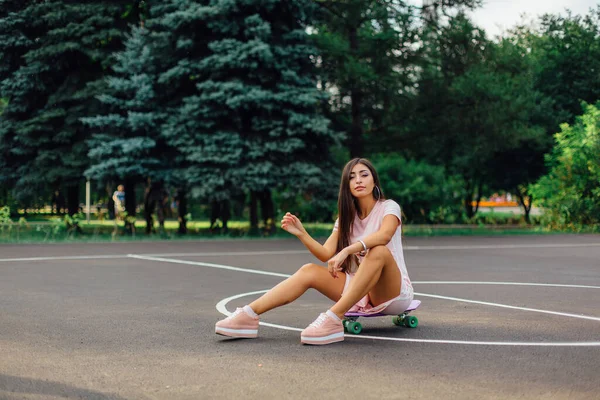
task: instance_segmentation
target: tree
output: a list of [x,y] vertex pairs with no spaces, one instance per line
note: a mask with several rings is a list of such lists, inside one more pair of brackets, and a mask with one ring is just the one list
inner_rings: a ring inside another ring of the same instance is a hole
[[[600,35],[600,7],[595,10],[591,10],[587,16],[574,16],[568,11],[566,15],[556,15],[548,14],[541,17],[539,27],[531,26],[518,26],[506,37],[505,42],[510,42],[520,55],[514,58],[516,64],[530,71],[529,76],[535,90],[541,94],[538,104],[538,111],[534,117],[536,124],[544,129],[545,137],[533,142],[526,143],[518,149],[499,154],[491,161],[497,164],[516,166],[495,171],[494,178],[503,188],[514,192],[525,211],[526,220],[529,221],[529,212],[534,200],[528,190],[529,186],[547,172],[544,162],[544,155],[551,150],[554,135],[561,122],[572,123],[576,115],[582,112],[581,101],[593,102],[600,98],[600,81],[596,72],[600,67]],[[522,65],[525,60],[529,60],[528,64]]]
[[385,197],[395,200],[400,204],[403,214],[403,222],[414,223],[439,223],[454,222],[458,220],[462,206],[460,193],[463,185],[459,177],[451,176],[442,166],[429,164],[423,161],[409,160],[397,154],[389,153],[375,156],[371,159],[376,165]]
[[585,112],[582,116],[577,117],[573,125],[561,124],[561,131],[555,135],[555,145],[552,151],[546,158],[549,170],[548,174],[539,179],[531,188],[540,206],[545,208],[545,217],[548,224],[554,228],[578,230],[587,225],[600,225],[600,102],[595,105],[582,104]]
[[[20,117],[33,99],[26,96],[27,91],[33,87],[34,82],[21,79],[13,76],[23,64],[22,58],[34,45],[34,41],[30,38],[36,36],[39,29],[36,23],[28,23],[22,14],[29,7],[28,3],[16,0],[0,0],[0,60],[0,99],[2,114],[0,121],[0,185],[3,189],[2,198],[8,200],[9,196],[9,190],[13,188],[18,178],[17,171],[18,166],[26,159],[15,145],[15,132],[11,125],[11,120]],[[10,99],[13,103],[8,107]]]
[[468,219],[474,216],[486,186],[495,186],[496,168],[516,168],[512,166],[496,166],[491,161],[508,152],[513,156],[525,146],[543,146],[543,130],[537,123],[542,108],[543,96],[533,88],[530,69],[527,60],[519,49],[507,41],[495,44],[487,40],[484,31],[475,27],[467,17],[460,13],[452,18],[437,39],[439,51],[439,64],[426,70],[423,76],[425,83],[421,92],[416,120],[422,134],[417,141],[422,149],[421,156],[435,163],[441,163],[451,173],[460,175],[465,183],[463,203]]
[[559,124],[565,122],[569,123],[573,122],[576,116],[582,114],[582,102],[594,103],[600,96],[600,77],[597,72],[600,68],[600,5],[584,16],[573,15],[569,12],[564,15],[545,14],[540,20],[540,28],[520,27],[513,32],[516,39],[523,43],[524,47],[528,48],[535,61],[536,70],[535,79],[536,88],[553,100],[553,110],[546,123],[548,134],[552,135],[558,128]]
[[67,188],[67,200],[70,215],[76,213],[79,207],[79,190],[83,172],[87,165],[87,131],[79,119],[93,111],[98,104],[94,96],[102,90],[104,73],[112,61],[111,54],[120,47],[128,19],[132,14],[126,10],[127,5],[120,1],[105,1],[98,3],[53,0],[42,2],[31,2],[9,16],[12,24],[11,32],[27,49],[18,62],[18,67],[3,82],[1,95],[9,100],[3,116],[2,135],[12,141],[12,154],[19,159],[10,166],[15,177],[14,194],[20,198],[31,198],[54,187],[63,186]]
[[273,0],[266,1],[214,0],[204,6],[191,4],[189,9],[176,11],[162,19],[161,25],[176,27],[175,33],[193,22],[198,40],[178,39],[177,44],[183,54],[176,65],[161,76],[163,82],[186,79],[195,83],[193,92],[184,97],[181,104],[169,119],[164,131],[171,145],[180,150],[187,165],[184,173],[194,196],[210,200],[224,200],[236,195],[242,190],[251,193],[251,223],[253,230],[258,226],[257,207],[260,200],[263,220],[274,228],[274,205],[272,201],[272,190],[289,187],[297,191],[317,191],[331,182],[332,165],[328,155],[338,136],[329,130],[327,120],[318,114],[318,105],[323,96],[317,90],[310,56],[313,51],[305,31],[310,1],[284,2]]
[[112,67],[113,74],[107,78],[107,92],[97,97],[105,107],[105,113],[91,117],[85,117],[80,120],[96,132],[88,139],[90,163],[84,174],[103,183],[117,179],[125,181],[127,214],[131,216],[135,215],[137,202],[129,200],[135,197],[135,185],[148,179],[155,181],[164,181],[169,177],[171,166],[168,161],[170,152],[161,133],[160,127],[167,118],[162,106],[162,99],[156,87],[158,65],[156,64],[151,46],[152,40],[151,34],[146,28],[134,26],[125,43],[125,49],[115,55],[115,63]]
[[426,0],[421,8],[402,1],[392,0],[318,0],[321,11],[313,24],[315,42],[320,50],[321,57],[316,57],[321,88],[332,94],[330,105],[324,108],[326,116],[332,120],[334,128],[347,133],[347,146],[350,157],[356,157],[384,151],[390,147],[403,149],[409,129],[406,121],[413,111],[416,77],[422,64],[426,50],[422,45],[426,32],[423,28],[427,23],[436,25],[438,15],[446,15],[456,9],[473,8],[479,5],[479,0]]

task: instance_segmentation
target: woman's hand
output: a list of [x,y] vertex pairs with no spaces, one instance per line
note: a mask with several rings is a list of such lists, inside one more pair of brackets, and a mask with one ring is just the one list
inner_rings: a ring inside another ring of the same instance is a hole
[[346,249],[343,249],[332,258],[328,261],[328,270],[334,279],[339,277],[337,273],[341,271],[341,266],[348,256]]
[[293,235],[297,236],[307,233],[303,226],[300,220],[294,215],[288,212],[286,213],[281,221],[281,228]]

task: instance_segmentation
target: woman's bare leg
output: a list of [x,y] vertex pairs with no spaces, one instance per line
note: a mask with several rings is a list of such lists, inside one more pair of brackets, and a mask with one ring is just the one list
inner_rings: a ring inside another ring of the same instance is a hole
[[277,285],[258,299],[248,305],[259,315],[272,309],[289,303],[295,300],[308,290],[309,288],[313,288],[334,301],[340,300],[344,286],[346,277],[344,273],[339,273],[337,279],[333,278],[325,267],[315,264],[305,264],[295,274]]
[[363,297],[368,293],[372,304],[375,306],[394,298],[400,294],[401,284],[401,273],[390,251],[384,246],[377,246],[370,249],[350,283],[346,293],[337,302],[330,310],[342,319],[347,311]]

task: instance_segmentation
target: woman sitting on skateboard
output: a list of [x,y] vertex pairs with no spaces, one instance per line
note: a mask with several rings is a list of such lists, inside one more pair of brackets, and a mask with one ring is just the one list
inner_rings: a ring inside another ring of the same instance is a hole
[[409,306],[413,298],[413,291],[404,260],[401,239],[401,215],[399,205],[392,200],[385,200],[380,185],[378,176],[372,164],[366,159],[355,158],[347,163],[342,172],[338,201],[338,217],[331,234],[323,246],[306,232],[297,216],[287,212],[281,222],[281,227],[298,238],[314,256],[327,264],[327,268],[314,264],[305,264],[292,276],[283,281],[252,303],[236,310],[232,315],[216,323],[216,333],[227,336],[252,338],[257,337],[259,322],[258,315],[294,301],[310,288],[315,289],[337,303],[323,313],[301,333],[301,342],[307,344],[327,344],[344,340],[344,328],[341,322],[346,312],[398,314],[404,312]]

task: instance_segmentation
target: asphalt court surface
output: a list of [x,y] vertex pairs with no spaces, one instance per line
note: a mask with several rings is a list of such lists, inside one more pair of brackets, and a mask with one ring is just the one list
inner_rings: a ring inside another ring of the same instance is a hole
[[362,319],[363,333],[347,336],[344,342],[326,346],[301,346],[299,332],[332,304],[328,299],[311,290],[297,301],[263,315],[258,340],[230,340],[214,334],[214,323],[295,272],[303,264],[316,261],[297,240],[267,240],[44,245],[0,245],[0,399],[205,399],[336,398],[347,396],[367,398],[452,399],[599,399],[600,384],[600,235],[533,236],[404,238],[405,260],[421,306],[414,314],[420,319],[416,330],[392,325],[391,317]]

